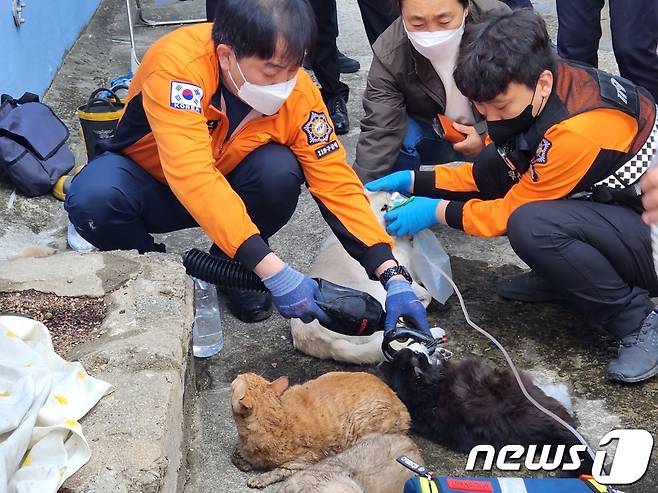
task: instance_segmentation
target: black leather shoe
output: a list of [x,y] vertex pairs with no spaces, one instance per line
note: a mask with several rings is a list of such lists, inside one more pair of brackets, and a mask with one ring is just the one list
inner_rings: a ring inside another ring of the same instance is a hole
[[[339,50],[337,50],[337,56],[339,73],[346,74],[358,72],[360,69],[360,64],[357,60],[350,58],[345,55]],[[311,71],[313,70],[313,60],[310,55],[306,55],[303,60],[302,65],[304,69]]]
[[272,313],[272,298],[270,293],[264,293],[235,289],[218,289],[218,293],[226,297],[228,306],[231,313],[240,320],[247,323],[255,323],[266,319],[270,317]]
[[[217,292],[219,296],[225,296],[227,300],[227,304],[230,311],[235,317],[244,322],[248,323],[252,323],[264,320],[270,317],[272,313],[272,298],[270,293],[262,293],[231,288],[221,288],[217,287]],[[229,258],[225,253],[221,251],[217,245],[214,245],[210,248],[209,253],[220,258],[228,259]]]
[[646,318],[641,327],[621,340],[617,358],[611,361],[608,366],[606,376],[608,380],[625,383],[637,383],[648,379],[658,374],[658,313],[652,311]]
[[360,62],[352,58],[348,57],[339,50],[337,50],[337,56],[338,60],[339,72],[343,74],[355,73],[360,70]]
[[497,282],[495,286],[496,293],[502,298],[517,301],[543,303],[556,303],[565,301],[565,296],[553,287],[543,278],[532,271],[518,275],[502,279]]
[[346,134],[349,130],[349,118],[346,105],[346,101],[340,96],[335,96],[327,101],[327,105],[329,113],[334,125],[334,129],[337,135],[341,135]]

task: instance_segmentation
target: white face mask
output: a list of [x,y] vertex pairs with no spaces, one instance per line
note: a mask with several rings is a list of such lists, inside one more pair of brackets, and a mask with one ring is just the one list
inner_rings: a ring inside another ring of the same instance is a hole
[[244,82],[241,86],[237,85],[229,70],[228,75],[238,91],[236,95],[255,110],[264,115],[272,115],[279,111],[281,107],[293,90],[296,84],[296,76],[286,82],[267,85],[259,85],[248,82],[244,75],[237,61],[236,64]]
[[432,61],[438,61],[449,57],[454,58],[457,52],[464,30],[465,21],[467,13],[465,11],[461,27],[454,29],[434,31],[432,32],[408,31],[404,23],[405,30],[411,43],[420,54]]

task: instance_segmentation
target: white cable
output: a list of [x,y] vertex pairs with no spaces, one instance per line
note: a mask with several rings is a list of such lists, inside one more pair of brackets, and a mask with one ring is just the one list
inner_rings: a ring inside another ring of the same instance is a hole
[[467,311],[463,297],[459,289],[450,276],[449,276],[437,265],[437,269],[448,281],[452,286],[459,300],[466,322],[473,328],[493,342],[503,355],[508,365],[512,371],[520,388],[526,399],[534,405],[538,409],[553,419],[564,427],[574,435],[582,445],[586,447],[588,453],[593,461],[595,457],[594,452],[582,435],[572,426],[557,415],[540,404],[529,394],[523,382],[517,369],[507,351],[497,339],[472,321]]

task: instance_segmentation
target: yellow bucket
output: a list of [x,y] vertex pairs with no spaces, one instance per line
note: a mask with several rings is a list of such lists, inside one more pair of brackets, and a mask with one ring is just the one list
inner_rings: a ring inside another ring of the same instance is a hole
[[[79,106],[77,111],[87,152],[88,161],[90,161],[99,153],[98,144],[108,143],[112,140],[117,124],[123,113],[126,104],[111,90],[103,88],[99,88],[92,93],[86,104]],[[110,94],[109,98],[97,96],[101,93]]]

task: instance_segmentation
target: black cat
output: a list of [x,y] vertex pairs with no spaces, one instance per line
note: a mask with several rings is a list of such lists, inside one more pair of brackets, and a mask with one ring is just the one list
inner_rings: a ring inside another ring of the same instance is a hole
[[[412,418],[412,429],[422,436],[460,452],[469,452],[475,445],[486,444],[494,446],[498,450],[508,444],[532,445],[575,445],[579,443],[575,436],[561,425],[538,409],[526,399],[509,369],[495,369],[478,360],[472,359],[454,363],[442,359],[431,365],[426,355],[402,348],[391,362],[383,363],[379,368],[381,375],[407,407]],[[529,393],[535,400],[571,425],[576,426],[575,420],[557,400],[548,396],[532,382],[530,376],[522,373],[522,379]],[[582,453],[583,466],[586,470],[590,461]]]

